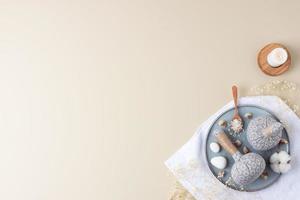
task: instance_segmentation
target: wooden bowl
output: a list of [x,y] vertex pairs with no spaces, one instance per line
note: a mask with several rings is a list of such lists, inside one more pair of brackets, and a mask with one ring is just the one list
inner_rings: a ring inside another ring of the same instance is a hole
[[[260,68],[265,74],[272,76],[277,76],[287,71],[289,68],[291,64],[291,56],[287,48],[281,44],[277,43],[271,43],[262,48],[258,54],[258,56],[257,61]],[[267,59],[268,54],[275,48],[283,48],[287,51],[288,57],[287,61],[285,63],[278,67],[273,67],[268,64]]]

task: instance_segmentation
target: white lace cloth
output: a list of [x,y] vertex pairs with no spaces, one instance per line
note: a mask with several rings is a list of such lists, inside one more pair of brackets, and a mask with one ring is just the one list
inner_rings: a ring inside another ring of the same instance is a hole
[[217,180],[210,172],[207,166],[205,152],[205,143],[208,131],[208,129],[213,121],[223,112],[233,107],[233,102],[230,102],[213,115],[205,122],[201,124],[197,131],[187,143],[165,162],[166,165],[184,187],[198,200],[252,200],[279,200],[296,199],[300,194],[300,174],[299,163],[296,162],[300,160],[300,120],[292,110],[279,98],[275,96],[260,96],[256,97],[244,97],[239,100],[239,105],[255,105],[263,107],[273,112],[284,125],[289,135],[290,141],[292,160],[292,169],[286,174],[282,175],[276,183],[265,189],[257,192],[241,192],[230,189]]

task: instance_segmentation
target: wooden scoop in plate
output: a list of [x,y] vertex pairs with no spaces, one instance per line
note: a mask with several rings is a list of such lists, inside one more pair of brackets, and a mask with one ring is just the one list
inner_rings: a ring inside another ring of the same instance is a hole
[[248,153],[244,155],[241,154],[238,150],[232,143],[225,133],[223,131],[220,131],[216,132],[216,137],[218,141],[219,144],[232,156],[235,161],[234,165],[232,167],[231,172],[231,176],[234,182],[237,184],[242,186],[247,185],[255,181],[263,172],[266,166],[265,160],[259,154],[253,153]]

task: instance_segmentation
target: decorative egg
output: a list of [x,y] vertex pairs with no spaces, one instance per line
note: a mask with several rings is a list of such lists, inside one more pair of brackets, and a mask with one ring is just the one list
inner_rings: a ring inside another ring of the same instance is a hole
[[219,169],[224,169],[227,165],[227,161],[225,157],[221,156],[216,156],[218,157],[213,157],[210,161],[211,164],[215,167]]
[[267,116],[263,116],[257,117],[250,121],[250,122],[247,129],[247,139],[251,146],[255,149],[259,151],[269,150],[270,149],[274,147],[280,142],[282,135],[283,125],[279,122],[278,122],[272,117],[268,115]]
[[217,143],[213,142],[210,144],[210,148],[212,152],[217,153],[220,151],[220,145]]

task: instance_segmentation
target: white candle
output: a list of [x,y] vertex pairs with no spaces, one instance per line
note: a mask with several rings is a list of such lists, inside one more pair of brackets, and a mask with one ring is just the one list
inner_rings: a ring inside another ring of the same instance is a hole
[[268,64],[273,67],[278,67],[286,62],[288,58],[288,54],[286,50],[283,48],[276,48],[274,49],[268,54],[267,59]]

